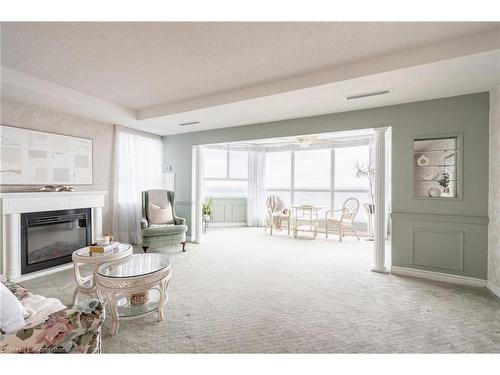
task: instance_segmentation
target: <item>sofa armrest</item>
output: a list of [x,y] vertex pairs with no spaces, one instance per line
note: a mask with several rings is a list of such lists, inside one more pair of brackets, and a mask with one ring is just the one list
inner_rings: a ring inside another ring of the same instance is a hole
[[174,216],[174,221],[175,225],[182,225],[186,224],[186,220],[185,218],[181,218],[181,217]]
[[149,224],[147,220],[148,219],[142,218],[141,221],[141,229],[143,229],[148,228]]
[[100,346],[100,329],[105,317],[104,307],[100,301],[94,299],[54,313],[50,315],[45,322],[33,327],[27,326],[15,332],[0,335],[0,353],[66,353],[70,352],[91,353],[99,350]]

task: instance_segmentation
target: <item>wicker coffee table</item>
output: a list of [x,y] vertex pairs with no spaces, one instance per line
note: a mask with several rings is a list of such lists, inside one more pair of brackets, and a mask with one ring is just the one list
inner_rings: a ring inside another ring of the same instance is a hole
[[98,297],[106,303],[106,308],[112,317],[111,335],[117,334],[119,327],[119,321],[137,318],[154,312],[158,312],[158,321],[164,321],[164,307],[167,301],[166,291],[171,275],[171,262],[166,255],[152,253],[150,254],[136,254],[118,262],[100,265],[96,273],[96,284]]
[[[118,248],[116,248],[104,254],[94,253],[89,253],[89,246],[75,251],[72,255],[74,274],[77,286],[73,296],[73,301],[74,303],[78,292],[91,295],[95,295],[96,290],[95,281],[95,276],[97,268],[102,264],[121,260],[132,255],[133,249],[131,245],[127,244],[119,244]],[[80,266],[85,265],[85,264],[90,265],[92,269],[91,273],[86,276],[82,276],[80,272]]]

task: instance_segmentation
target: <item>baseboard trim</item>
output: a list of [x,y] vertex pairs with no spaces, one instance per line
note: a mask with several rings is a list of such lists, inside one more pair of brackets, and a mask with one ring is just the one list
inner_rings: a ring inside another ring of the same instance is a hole
[[37,271],[17,277],[12,279],[13,282],[21,282],[40,277],[55,273],[69,269],[73,267],[73,262],[61,265],[46,269],[45,270]]
[[499,287],[491,282],[490,281],[486,281],[486,288],[498,298],[500,298],[500,287]]
[[487,287],[486,280],[464,276],[448,274],[430,271],[411,268],[403,267],[391,266],[391,273],[396,275],[407,276],[429,279],[431,280],[463,285],[478,287]]
[[210,227],[244,227],[248,226],[246,222],[238,222],[228,223],[220,222],[222,223],[211,222],[207,230],[209,230]]

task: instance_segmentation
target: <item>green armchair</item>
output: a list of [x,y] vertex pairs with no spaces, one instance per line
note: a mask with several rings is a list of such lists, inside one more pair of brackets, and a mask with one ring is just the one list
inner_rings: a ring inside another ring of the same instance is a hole
[[[185,251],[186,235],[187,229],[186,220],[176,216],[175,212],[174,197],[174,192],[160,189],[155,189],[142,192],[142,218],[141,222],[142,242],[143,250],[146,252],[148,248],[156,248],[168,246],[180,243],[182,244],[182,251]],[[172,210],[173,223],[169,224],[151,224],[148,215],[148,208],[150,203],[158,206],[164,208],[170,203]]]

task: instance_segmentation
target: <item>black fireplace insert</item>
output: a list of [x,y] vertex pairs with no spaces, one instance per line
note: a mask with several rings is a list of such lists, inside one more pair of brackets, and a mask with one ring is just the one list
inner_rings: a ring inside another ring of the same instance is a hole
[[83,208],[81,209],[76,209],[27,213],[21,214],[21,273],[26,274],[70,262],[72,253],[78,249],[90,245],[92,236],[91,229],[91,208]]

